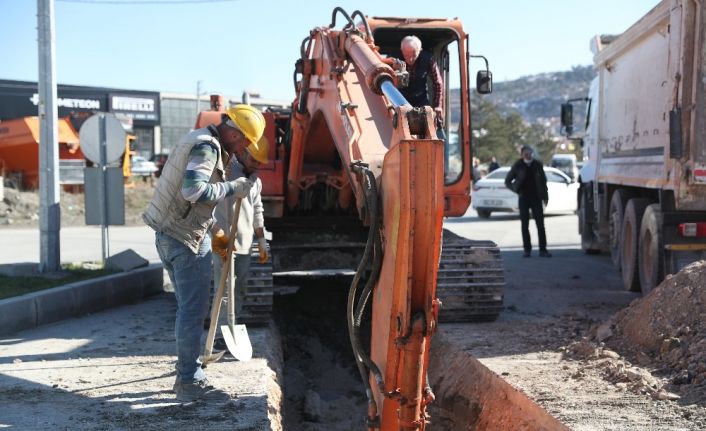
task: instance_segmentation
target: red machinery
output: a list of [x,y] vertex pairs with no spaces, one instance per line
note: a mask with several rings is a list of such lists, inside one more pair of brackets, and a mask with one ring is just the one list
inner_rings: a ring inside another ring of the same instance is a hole
[[[39,186],[39,147],[40,125],[37,117],[24,117],[0,122],[0,158],[4,163],[8,176],[16,175],[21,181],[20,187],[35,189]],[[83,160],[84,156],[79,147],[79,136],[72,126],[68,118],[58,119],[59,160]]]
[[[330,26],[316,28],[303,40],[295,71],[296,96],[291,112],[265,112],[272,161],[260,172],[267,214],[266,227],[273,232],[272,251],[276,271],[350,267],[352,261],[359,267],[349,292],[348,317],[350,337],[369,400],[367,416],[369,430],[425,429],[426,406],[434,397],[427,381],[430,340],[440,318],[455,321],[494,320],[502,308],[503,269],[494,243],[466,240],[441,231],[443,216],[462,216],[470,203],[471,161],[468,62],[468,38],[459,20],[436,19],[369,18],[357,11],[350,15],[336,7]],[[445,82],[445,139],[437,138],[436,120],[431,107],[411,107],[396,87],[404,85],[406,73],[391,56],[399,57],[400,40],[410,34],[418,36],[440,65]],[[270,313],[264,294],[272,283],[248,286],[244,320],[261,320]],[[368,352],[361,343],[360,322],[368,305],[372,304],[371,344]],[[196,127],[220,121],[220,111],[202,112]],[[479,72],[476,87],[490,92],[490,72],[486,70]],[[338,15],[345,19],[343,30],[335,30]],[[265,269],[254,264],[255,272]]]

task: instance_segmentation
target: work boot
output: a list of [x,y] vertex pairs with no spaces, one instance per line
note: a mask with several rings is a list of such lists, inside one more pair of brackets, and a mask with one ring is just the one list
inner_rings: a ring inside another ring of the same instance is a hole
[[198,400],[225,400],[230,397],[224,392],[216,389],[212,386],[208,384],[208,381],[205,377],[204,379],[187,382],[183,382],[181,379],[177,378],[174,384],[173,388],[176,393],[176,399],[183,402],[192,402]]
[[544,257],[549,258],[553,255],[546,250],[540,250],[540,254],[539,252],[540,257]]

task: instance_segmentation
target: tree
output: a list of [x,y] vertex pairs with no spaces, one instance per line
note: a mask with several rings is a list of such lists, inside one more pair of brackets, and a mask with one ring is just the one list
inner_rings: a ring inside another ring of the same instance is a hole
[[504,115],[499,112],[496,106],[482,99],[477,106],[472,107],[472,149],[473,156],[479,158],[482,163],[490,161],[491,157],[495,156],[501,165],[509,165],[519,157],[519,149],[524,145],[528,145],[534,148],[538,158],[542,159],[546,164],[554,151],[555,143],[550,130],[539,124],[527,124],[518,112],[514,112]]

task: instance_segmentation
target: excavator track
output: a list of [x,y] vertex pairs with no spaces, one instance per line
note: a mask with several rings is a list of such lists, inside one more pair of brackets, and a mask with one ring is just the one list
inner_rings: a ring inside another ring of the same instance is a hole
[[239,323],[255,325],[266,325],[272,317],[273,292],[273,268],[271,259],[264,264],[259,263],[259,255],[257,246],[253,246],[251,250],[251,262],[243,305],[241,312],[237,319]]
[[[503,308],[503,294],[505,283],[503,262],[497,245],[491,241],[468,240],[444,229],[442,253],[439,268],[436,294],[442,302],[439,319],[442,322],[484,322],[496,320]],[[273,268],[271,260],[260,265],[257,247],[253,246],[251,253],[251,264],[242,311],[238,317],[238,322],[254,325],[265,325],[271,320],[274,288],[273,279]]]
[[466,239],[444,229],[442,250],[438,273],[436,295],[443,302],[439,315],[440,322],[486,322],[496,320],[503,308],[503,296],[505,281],[503,264],[499,249],[493,241],[480,241]]

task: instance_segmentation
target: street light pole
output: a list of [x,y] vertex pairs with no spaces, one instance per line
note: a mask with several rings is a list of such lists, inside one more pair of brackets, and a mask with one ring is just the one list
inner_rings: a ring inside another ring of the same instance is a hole
[[201,92],[201,85],[202,81],[198,79],[197,83],[196,92],[196,118],[198,118],[198,116],[201,110],[200,109],[200,98],[202,93]]
[[58,130],[57,85],[55,79],[55,41],[54,0],[37,0],[38,35],[38,52],[39,68],[38,91],[39,98],[38,113],[40,124],[39,172],[40,202],[39,220],[40,224],[40,257],[39,272],[54,272],[60,270],[60,204],[59,183]]

